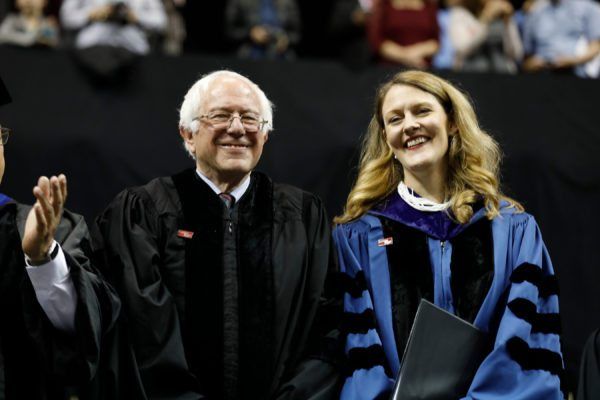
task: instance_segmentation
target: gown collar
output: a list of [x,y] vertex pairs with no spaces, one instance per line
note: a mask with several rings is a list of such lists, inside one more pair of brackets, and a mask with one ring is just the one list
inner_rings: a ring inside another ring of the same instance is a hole
[[480,201],[474,205],[475,211],[473,216],[469,222],[465,224],[461,224],[454,221],[450,216],[450,210],[432,212],[426,211],[421,211],[414,208],[401,198],[396,190],[372,209],[369,213],[390,219],[416,229],[438,240],[449,240],[456,236],[472,223],[480,219],[485,217],[485,209]]

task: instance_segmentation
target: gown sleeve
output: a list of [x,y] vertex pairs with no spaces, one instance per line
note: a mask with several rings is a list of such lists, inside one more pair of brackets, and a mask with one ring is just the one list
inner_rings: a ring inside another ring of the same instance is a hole
[[564,398],[560,388],[560,375],[563,369],[563,363],[560,345],[560,331],[558,287],[549,255],[542,239],[540,231],[533,217],[526,214],[512,215],[513,221],[509,227],[507,247],[506,288],[505,295],[501,297],[504,303],[498,307],[501,315],[492,351],[481,364],[464,399],[529,399],[551,400]]
[[[62,248],[76,293],[75,328],[74,332],[68,332],[58,329],[50,329],[52,361],[52,368],[57,375],[65,377],[65,382],[79,386],[88,382],[95,376],[100,358],[105,336],[113,327],[120,311],[120,302],[114,290],[105,280],[90,260],[92,254],[88,229],[83,217],[65,210],[54,238]],[[41,327],[36,317],[37,313],[30,311],[39,307],[36,296],[29,296],[24,291],[25,323],[29,332],[37,332]],[[30,207],[19,205],[17,219],[19,230],[23,232],[25,220]],[[48,320],[47,326],[53,326]]]
[[368,287],[365,272],[369,267],[368,240],[368,228],[357,222],[349,224],[338,225],[334,230],[334,240],[338,253],[340,268],[344,281],[344,309],[342,325],[342,331],[346,334],[345,349],[347,372],[340,399],[349,400],[383,399],[388,397],[393,385],[382,344],[381,339],[376,329],[373,300]]
[[339,318],[342,306],[340,297],[336,287],[338,269],[332,242],[330,226],[325,209],[320,200],[313,196],[308,196],[309,200],[304,202],[304,220],[307,236],[307,248],[310,267],[309,290],[313,296],[318,298],[318,306],[313,314],[312,325],[308,332],[307,349],[304,357],[298,364],[292,373],[290,378],[281,385],[275,398],[279,400],[316,400],[337,399],[340,388],[340,375],[339,368],[342,355],[340,345]]
[[188,369],[183,347],[179,316],[175,299],[166,284],[162,274],[168,257],[172,257],[176,250],[165,249],[165,238],[167,234],[150,196],[145,190],[139,188],[121,192],[97,219],[93,234],[95,251],[102,260],[101,265],[105,274],[114,285],[123,302],[123,308],[106,355],[101,386],[103,393],[100,398],[122,399],[137,398],[199,399],[204,397],[199,394],[196,381]]

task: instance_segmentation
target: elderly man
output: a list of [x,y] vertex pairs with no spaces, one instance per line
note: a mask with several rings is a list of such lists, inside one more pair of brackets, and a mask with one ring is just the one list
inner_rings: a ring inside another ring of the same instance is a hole
[[[82,217],[62,210],[67,193],[66,177],[62,174],[58,177],[41,177],[33,190],[36,201],[33,207],[19,204],[0,193],[0,313],[3,321],[0,325],[0,399],[66,399],[66,387],[80,387],[86,385],[94,374],[99,360],[101,337],[115,321],[119,310],[119,302],[112,288],[104,283],[92,268],[86,254],[89,244],[87,229]],[[4,146],[9,138],[10,130],[1,126],[0,160],[0,181],[4,171]],[[6,104],[10,99],[0,79],[0,105]]]
[[186,148],[195,161],[195,167],[169,177],[158,178],[145,185],[122,192],[97,220],[103,253],[112,269],[108,271],[122,297],[124,308],[119,334],[118,360],[112,360],[113,376],[123,377],[117,387],[121,398],[210,399],[326,399],[336,397],[338,375],[332,363],[336,353],[335,328],[339,302],[324,291],[326,277],[332,268],[330,229],[322,204],[314,195],[290,186],[274,183],[264,174],[254,171],[272,127],[272,104],[256,84],[235,72],[219,71],[203,77],[190,88],[181,107],[179,128]]

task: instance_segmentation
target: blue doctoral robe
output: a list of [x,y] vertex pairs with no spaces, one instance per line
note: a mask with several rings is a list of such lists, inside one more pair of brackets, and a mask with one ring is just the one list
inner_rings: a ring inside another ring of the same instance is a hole
[[[457,313],[453,296],[451,259],[454,245],[466,229],[480,221],[489,225],[491,230],[489,283],[482,288],[480,307],[474,311],[472,323],[489,334],[494,340],[493,348],[480,366],[464,399],[512,399],[545,400],[562,399],[559,376],[563,367],[559,338],[558,291],[551,261],[535,219],[527,213],[518,213],[506,203],[502,204],[500,216],[487,223],[484,208],[477,210],[469,223],[462,225],[455,224],[442,212],[427,215],[411,208],[395,193],[381,206],[373,209],[358,220],[336,226],[334,236],[339,256],[341,271],[346,274],[344,306],[347,336],[345,345],[348,373],[341,395],[342,400],[387,398],[400,368],[400,356],[405,348],[398,348],[393,311],[395,297],[390,279],[396,270],[409,267],[405,265],[391,265],[387,247],[397,245],[398,237],[391,244],[384,233],[384,225],[390,222],[397,223],[426,237],[425,265],[430,265],[433,280],[431,296],[434,303],[450,312]],[[404,324],[412,325],[413,313]],[[367,322],[370,315],[373,323]]]

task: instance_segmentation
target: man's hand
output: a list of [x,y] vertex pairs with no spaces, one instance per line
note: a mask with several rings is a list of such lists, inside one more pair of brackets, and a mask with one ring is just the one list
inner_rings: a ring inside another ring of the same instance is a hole
[[24,254],[34,263],[43,261],[47,258],[49,250],[53,242],[55,233],[62,216],[64,205],[67,195],[67,183],[65,175],[61,174],[59,177],[53,176],[49,179],[44,176],[40,177],[37,185],[33,189],[33,193],[36,198],[36,202],[29,213],[26,221],[22,247]]

